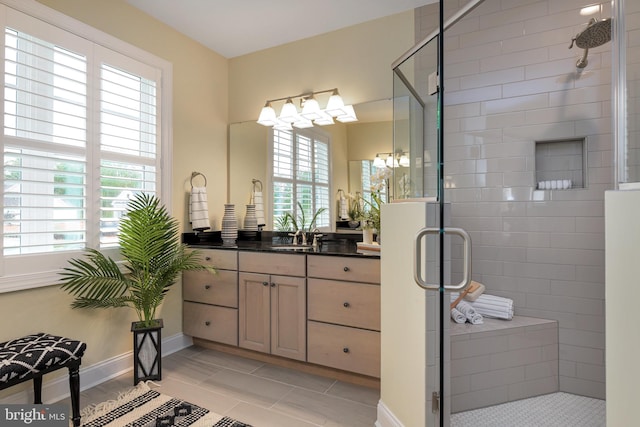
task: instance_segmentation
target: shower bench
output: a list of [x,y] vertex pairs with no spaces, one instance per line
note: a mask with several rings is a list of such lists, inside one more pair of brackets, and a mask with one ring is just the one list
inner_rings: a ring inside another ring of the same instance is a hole
[[514,316],[511,321],[487,318],[479,325],[450,323],[451,357],[451,412],[455,413],[559,391],[558,368],[558,321],[521,316]]

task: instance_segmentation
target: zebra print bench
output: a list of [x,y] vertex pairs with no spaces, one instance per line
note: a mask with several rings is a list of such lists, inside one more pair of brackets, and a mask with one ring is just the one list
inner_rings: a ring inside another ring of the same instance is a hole
[[0,390],[4,389],[29,380],[33,380],[34,404],[42,404],[42,376],[62,368],[68,368],[71,400],[72,406],[72,420],[74,426],[80,426],[80,415],[79,400],[80,394],[79,371],[82,357],[86,348],[86,344],[80,341],[44,333],[39,333],[0,343]]

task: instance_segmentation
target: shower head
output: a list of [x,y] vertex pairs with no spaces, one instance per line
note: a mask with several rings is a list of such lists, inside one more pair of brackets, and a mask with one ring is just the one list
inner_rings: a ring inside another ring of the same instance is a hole
[[603,45],[611,40],[611,18],[604,19],[599,21],[593,17],[589,22],[587,27],[573,38],[569,48],[573,48],[574,42],[576,46],[585,50],[582,58],[578,60],[576,66],[579,68],[585,68],[588,62],[587,60],[588,50]]

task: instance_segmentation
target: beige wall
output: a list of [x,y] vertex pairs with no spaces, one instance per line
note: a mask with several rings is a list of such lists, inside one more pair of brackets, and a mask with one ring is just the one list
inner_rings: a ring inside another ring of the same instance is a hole
[[[299,94],[308,91],[329,89],[337,87],[346,103],[355,104],[392,97],[392,82],[391,63],[414,44],[413,23],[413,10],[357,25],[329,33],[231,59],[229,63],[229,89],[231,96],[229,102],[229,113],[230,123],[256,119],[266,100]],[[278,111],[282,103],[276,103],[274,107]]]
[[[185,225],[186,196],[191,171],[197,170],[207,175],[210,208],[213,218],[222,217],[226,179],[226,132],[227,126],[228,72],[226,59],[127,4],[124,0],[40,0],[44,4],[173,63],[173,132],[174,146],[172,156],[173,178],[171,183],[173,199],[171,206],[174,214]],[[56,286],[45,288],[0,294],[0,311],[2,318],[0,325],[0,341],[33,332],[46,331],[78,338],[88,343],[88,349],[82,365],[86,367],[131,350],[130,322],[134,319],[128,310],[71,310],[69,306],[71,299]],[[169,294],[161,313],[165,321],[164,338],[182,332],[181,291],[177,285]],[[14,393],[16,389],[6,390],[4,395]]]
[[[43,4],[167,60],[173,64],[173,95],[172,212],[181,222],[183,230],[188,230],[186,203],[191,171],[199,171],[207,176],[210,215],[214,228],[218,228],[228,194],[227,169],[227,127],[229,123],[255,119],[265,99],[312,89],[339,87],[347,103],[354,103],[390,97],[392,93],[390,63],[413,44],[413,13],[409,12],[254,54],[228,60],[129,5],[125,0],[38,0]],[[74,337],[88,342],[88,350],[82,366],[89,366],[131,350],[130,323],[134,317],[125,310],[79,311],[68,308],[71,298],[56,287],[52,287],[0,294],[0,311],[2,318],[0,329],[0,341],[42,330]],[[181,293],[177,285],[170,293],[161,314],[165,321],[164,338],[181,332]],[[334,152],[334,161],[345,163],[342,172],[338,171],[338,180],[347,181],[345,130],[333,138],[343,141]],[[279,78],[283,70],[289,70],[291,78]],[[13,388],[0,396],[13,393]]]

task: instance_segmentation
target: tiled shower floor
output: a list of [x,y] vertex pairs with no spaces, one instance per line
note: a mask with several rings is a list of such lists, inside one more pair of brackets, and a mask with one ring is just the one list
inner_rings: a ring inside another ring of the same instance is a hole
[[605,411],[605,401],[566,393],[559,392],[546,395],[459,413],[451,415],[451,427],[602,427],[606,426]]

